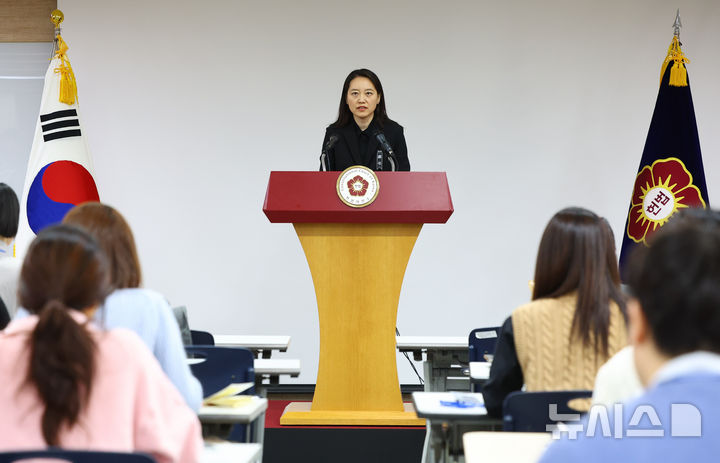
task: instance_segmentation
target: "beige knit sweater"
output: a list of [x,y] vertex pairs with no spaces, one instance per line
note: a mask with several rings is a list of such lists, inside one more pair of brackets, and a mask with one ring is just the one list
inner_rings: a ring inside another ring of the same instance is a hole
[[595,377],[600,366],[627,344],[627,335],[625,322],[617,305],[612,302],[608,342],[609,348],[609,356],[594,352],[592,345],[585,347],[574,337],[570,343],[570,334],[577,298],[576,292],[554,299],[538,299],[516,309],[512,315],[512,321],[516,351],[526,386],[527,391],[589,389],[593,389]]

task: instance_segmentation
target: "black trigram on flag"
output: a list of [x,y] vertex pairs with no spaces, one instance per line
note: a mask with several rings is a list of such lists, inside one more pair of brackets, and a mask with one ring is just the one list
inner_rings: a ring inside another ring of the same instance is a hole
[[71,137],[77,137],[81,135],[81,131],[79,125],[79,121],[76,109],[69,109],[53,112],[48,114],[40,115],[40,119],[42,126],[43,137],[45,142],[57,139]]

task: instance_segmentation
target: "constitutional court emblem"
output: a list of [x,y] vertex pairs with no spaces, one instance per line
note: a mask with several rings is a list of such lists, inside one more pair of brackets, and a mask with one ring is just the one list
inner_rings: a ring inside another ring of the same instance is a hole
[[365,207],[372,203],[377,197],[380,187],[378,179],[375,173],[369,168],[362,166],[351,166],[342,172],[339,176],[337,182],[337,193],[342,202],[349,206],[358,208]]

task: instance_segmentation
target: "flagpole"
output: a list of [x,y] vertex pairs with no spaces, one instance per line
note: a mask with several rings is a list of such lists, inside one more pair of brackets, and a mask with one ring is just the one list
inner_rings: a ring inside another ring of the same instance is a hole
[[64,20],[64,15],[60,9],[56,9],[51,12],[50,17],[51,22],[55,25],[53,45],[51,56],[51,60],[54,56],[58,49],[58,37],[61,33],[60,25]]
[[646,246],[654,233],[665,225],[678,210],[689,208],[709,208],[709,201],[696,121],[686,66],[689,61],[682,51],[679,38],[682,25],[678,8],[673,25],[674,34],[661,68],[659,89],[657,98],[631,197],[620,256],[621,279],[627,282],[628,264],[633,250],[639,246]]
[[679,40],[680,34],[680,28],[682,27],[681,20],[679,14],[679,9],[677,9],[676,16],[673,26],[674,30],[674,36],[678,38]]

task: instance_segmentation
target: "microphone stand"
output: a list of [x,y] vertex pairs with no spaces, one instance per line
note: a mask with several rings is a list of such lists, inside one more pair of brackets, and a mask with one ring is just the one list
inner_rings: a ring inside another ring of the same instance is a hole
[[396,167],[397,161],[393,150],[382,132],[378,131],[375,134],[375,136],[381,146],[383,151],[387,153],[391,166],[391,171],[396,171]]
[[327,160],[327,154],[324,150],[320,155],[321,171],[328,171]]

